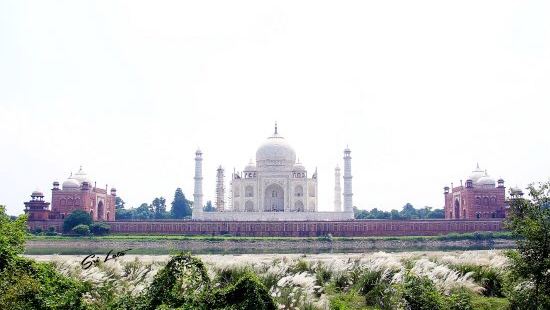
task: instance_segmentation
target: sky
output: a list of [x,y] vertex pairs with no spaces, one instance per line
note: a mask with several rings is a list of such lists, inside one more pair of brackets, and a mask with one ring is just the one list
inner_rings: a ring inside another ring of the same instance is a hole
[[0,1],[0,204],[7,205],[8,214],[20,214],[33,189],[43,190],[49,202],[53,180],[62,182],[81,165],[99,187],[115,186],[128,208],[164,195],[170,203],[178,186],[192,200],[195,149],[202,149],[205,200],[215,200],[215,169],[221,164],[226,170],[226,187],[234,168],[241,171],[272,131],[274,121],[310,173],[318,168],[319,210],[331,210],[334,199],[334,167],[343,164],[343,151],[347,144],[352,152],[353,204],[362,209],[400,209],[407,201],[417,207],[443,207],[443,186],[464,182],[477,163],[494,178],[504,178],[506,186],[521,186],[550,179],[550,147],[548,123],[550,102],[550,1],[130,1]]

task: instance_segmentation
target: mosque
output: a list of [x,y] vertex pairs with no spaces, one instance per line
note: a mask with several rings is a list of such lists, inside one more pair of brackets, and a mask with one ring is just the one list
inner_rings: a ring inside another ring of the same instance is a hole
[[[233,171],[231,179],[230,192],[230,204],[226,209],[225,200],[224,174],[221,165],[217,172],[216,201],[216,212],[205,212],[200,208],[193,208],[192,219],[197,220],[214,220],[263,221],[267,220],[278,221],[327,220],[350,220],[354,218],[352,200],[351,151],[347,147],[344,152],[344,191],[343,195],[344,205],[343,211],[341,206],[340,169],[336,166],[335,173],[335,189],[334,210],[330,212],[322,212],[318,210],[318,189],[317,170],[310,174],[296,158],[296,153],[286,140],[278,132],[277,124],[275,124],[274,133],[257,149],[255,163],[251,161],[242,172]],[[202,179],[202,167],[203,153],[198,149],[195,158],[195,167],[194,206],[203,206]]]

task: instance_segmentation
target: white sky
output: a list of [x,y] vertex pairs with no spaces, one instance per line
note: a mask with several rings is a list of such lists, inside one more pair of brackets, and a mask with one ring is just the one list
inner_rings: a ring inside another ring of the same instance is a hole
[[495,178],[503,177],[509,187],[549,179],[550,49],[550,1],[260,1],[0,1],[0,204],[7,204],[9,214],[19,214],[33,189],[41,188],[50,200],[51,181],[62,181],[81,164],[99,185],[114,185],[130,207],[162,195],[170,202],[177,187],[182,187],[187,197],[192,200],[194,152],[199,145],[204,153],[205,200],[214,199],[215,169],[220,164],[226,168],[227,182],[234,166],[240,171],[273,129],[273,122],[278,120],[280,133],[293,145],[299,158],[311,172],[318,166],[321,210],[333,207],[334,167],[342,162],[343,149],[349,143],[353,158],[354,204],[361,208],[400,209],[407,201],[416,206],[443,207],[442,187],[465,178],[478,162]]

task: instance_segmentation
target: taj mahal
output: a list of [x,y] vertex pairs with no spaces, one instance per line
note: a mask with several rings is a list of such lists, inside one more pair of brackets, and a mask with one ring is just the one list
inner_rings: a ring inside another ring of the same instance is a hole
[[[230,192],[229,196],[230,203],[226,205],[224,179],[224,171],[221,166],[217,169],[215,212],[203,212],[202,171],[203,153],[198,149],[195,154],[194,206],[192,216],[193,220],[238,221],[294,221],[314,220],[319,221],[350,220],[354,218],[352,200],[351,151],[347,147],[344,152],[344,193],[342,194],[340,184],[340,170],[338,165],[335,169],[334,208],[333,212],[319,212],[318,207],[318,187],[317,170],[310,174],[296,158],[296,153],[286,140],[278,132],[277,124],[275,124],[274,133],[256,150],[256,162],[250,161],[241,172],[234,171],[231,177]],[[344,201],[342,211],[342,196]]]

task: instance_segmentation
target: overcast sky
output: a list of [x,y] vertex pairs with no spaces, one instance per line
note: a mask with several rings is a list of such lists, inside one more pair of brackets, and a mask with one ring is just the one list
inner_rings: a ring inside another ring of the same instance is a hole
[[310,173],[318,167],[320,210],[329,210],[334,204],[334,166],[342,164],[343,150],[348,144],[352,151],[353,199],[358,208],[400,209],[408,201],[416,207],[443,207],[443,186],[465,180],[477,162],[495,178],[504,177],[507,187],[548,180],[550,173],[549,113],[550,109],[550,1],[244,1],[0,1],[0,204],[7,204],[9,214],[20,214],[33,189],[40,188],[50,201],[52,181],[62,182],[81,165],[99,186],[117,186],[118,194],[132,207],[162,195],[170,202],[177,186],[192,200],[195,149],[202,148],[205,200],[214,199],[216,166],[225,166],[227,185],[233,168],[241,170],[272,131],[275,121]]

